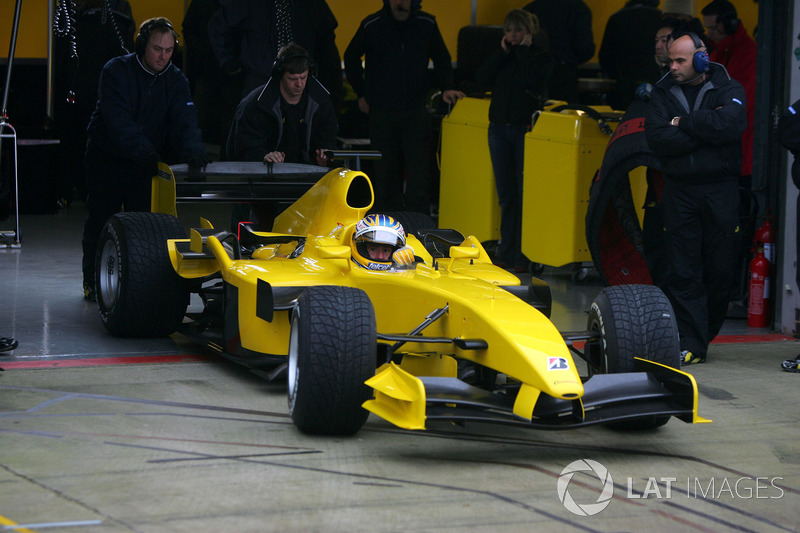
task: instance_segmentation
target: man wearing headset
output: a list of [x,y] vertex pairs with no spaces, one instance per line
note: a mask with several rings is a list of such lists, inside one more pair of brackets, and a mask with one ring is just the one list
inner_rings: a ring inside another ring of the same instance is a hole
[[238,105],[227,144],[227,156],[234,161],[284,162],[327,165],[324,151],[336,149],[337,119],[330,95],[313,74],[313,64],[306,50],[297,44],[290,43],[279,50],[269,81],[249,93]]
[[670,73],[662,78],[654,88],[645,123],[645,133],[650,147],[660,160],[665,180],[661,204],[669,270],[663,287],[673,306],[680,334],[682,364],[701,363],[705,361],[709,343],[718,333],[725,319],[740,242],[738,179],[741,167],[741,136],[747,125],[744,87],[730,77],[723,66],[709,61],[702,42],[695,33],[676,36],[669,46]]
[[[325,151],[335,149],[338,126],[334,107],[329,93],[313,74],[314,65],[306,50],[297,44],[291,43],[280,48],[272,69],[271,76],[267,83],[251,91],[238,105],[226,146],[227,158],[233,161],[251,161],[269,163],[300,163],[327,166],[329,162],[324,155]],[[276,206],[268,200],[252,202],[249,211],[246,205],[238,204],[234,208],[232,226],[245,219],[255,222],[263,231],[271,228]]]
[[191,174],[198,173],[208,162],[186,76],[170,62],[177,45],[177,35],[168,19],[161,17],[146,20],[141,25],[135,41],[136,52],[111,59],[103,68],[98,85],[98,100],[87,129],[88,136],[85,159],[88,193],[86,206],[88,213],[83,236],[83,278],[84,298],[93,301],[95,297],[94,277],[96,249],[102,228],[108,218],[122,209],[126,211],[150,211],[151,179],[157,172],[157,166],[163,155],[171,155],[174,162],[189,163]]

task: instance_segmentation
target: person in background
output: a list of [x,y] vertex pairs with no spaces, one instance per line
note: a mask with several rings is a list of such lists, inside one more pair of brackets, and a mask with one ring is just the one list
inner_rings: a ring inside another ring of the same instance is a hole
[[237,108],[227,144],[228,158],[237,161],[290,162],[326,166],[328,162],[323,152],[336,149],[337,122],[330,95],[312,73],[312,63],[307,51],[297,44],[291,43],[280,49],[272,70],[272,76],[266,84],[256,88],[243,99]]
[[745,90],[740,83],[730,77],[722,65],[710,62],[703,43],[695,33],[676,36],[669,46],[670,75],[661,79],[654,88],[645,119],[645,133],[649,146],[659,159],[665,179],[661,205],[669,266],[664,289],[674,309],[680,335],[682,364],[705,363],[709,343],[718,334],[726,316],[740,242],[738,177],[741,165],[741,136],[747,125]]
[[608,103],[613,109],[625,110],[634,98],[636,90],[642,83],[655,82],[658,75],[658,67],[653,63],[650,51],[650,43],[659,26],[661,19],[661,12],[657,9],[658,0],[629,0],[622,9],[611,15],[606,25],[599,53],[599,61],[603,72],[610,78],[616,80],[616,87],[608,96]]
[[177,150],[180,162],[188,162],[190,175],[199,175],[199,169],[208,163],[186,77],[170,60],[178,44],[177,35],[168,19],[159,17],[143,21],[135,40],[135,52],[112,59],[104,67],[100,77],[97,104],[89,123],[85,161],[88,183],[87,209],[88,213],[83,232],[83,281],[84,299],[95,301],[95,262],[99,237],[106,220],[124,207],[125,211],[149,211],[151,206],[151,178],[157,174],[161,155],[169,149]]
[[229,74],[222,69],[214,58],[208,30],[208,24],[211,16],[222,7],[220,0],[192,0],[187,9],[183,21],[183,35],[186,61],[184,66],[197,112],[199,125],[202,131],[204,142],[219,148],[219,159],[225,159],[225,144],[237,106],[242,96],[243,77],[241,73]]
[[590,8],[581,0],[534,0],[523,8],[537,16],[541,27],[542,40],[555,59],[553,71],[548,87],[550,98],[574,103],[578,103],[578,66],[592,58],[595,52],[592,27],[592,14]]
[[479,86],[493,91],[489,111],[488,143],[501,211],[500,240],[496,255],[496,264],[522,272],[528,272],[530,263],[521,250],[523,171],[525,136],[531,127],[533,113],[541,109],[548,96],[547,89],[554,62],[552,55],[535,43],[535,36],[539,30],[537,17],[524,10],[514,9],[509,12],[505,18],[500,50],[487,61],[477,73],[476,80]]
[[[255,161],[267,163],[289,162],[325,166],[329,164],[324,151],[336,149],[337,120],[330,95],[312,73],[313,64],[306,50],[293,42],[281,48],[272,69],[270,80],[264,85],[256,88],[243,99],[237,108],[227,143],[227,159],[235,161]],[[267,200],[251,202],[249,212],[246,204],[237,204],[233,211],[233,225],[246,218],[265,231],[270,231],[275,214],[273,203]]]
[[[778,121],[777,130],[778,140],[782,146],[791,152],[793,156],[793,163],[791,167],[791,177],[796,188],[800,189],[800,101],[799,99],[785,109]],[[796,223],[795,227],[796,239],[795,280],[796,284],[800,288],[800,195],[796,201]],[[783,361],[781,366],[784,371],[796,373],[800,371],[800,354],[794,358]],[[800,49],[799,45],[795,52],[796,58]],[[800,42],[800,34],[796,37]]]
[[433,60],[434,86],[442,91],[442,101],[452,105],[465,94],[453,89],[453,72],[451,58],[434,17],[421,10],[421,0],[384,0],[382,9],[363,20],[344,54],[346,78],[358,96],[359,110],[368,115],[371,148],[381,152],[382,158],[376,162],[373,183],[376,210],[407,210],[430,214],[431,175],[430,168],[433,149],[433,140],[431,118],[426,108],[426,98],[430,87],[428,65]]
[[331,94],[336,109],[341,105],[343,92],[340,54],[335,42],[335,33],[338,23],[325,0],[237,0],[221,2],[222,8],[212,15],[208,25],[210,39],[218,64],[229,75],[243,74],[242,98],[268,81],[272,65],[280,48],[292,42],[302,46],[318,66],[318,78]]
[[740,177],[740,186],[742,190],[743,216],[748,215],[753,166],[755,90],[757,54],[757,46],[739,19],[735,7],[727,0],[714,0],[702,9],[703,23],[708,33],[709,44],[711,48],[710,60],[723,65],[731,77],[739,82],[744,87],[747,101],[748,125],[742,137],[742,165]]
[[[54,108],[59,139],[59,150],[58,181],[61,187],[58,197],[66,205],[75,200],[86,201],[87,186],[84,159],[87,137],[86,129],[96,105],[98,83],[103,66],[112,58],[129,53],[133,48],[133,41],[136,28],[130,4],[125,0],[85,0],[75,2],[74,24],[66,25],[69,31],[55,31],[54,50],[55,57],[54,66]],[[59,13],[69,9],[70,2],[61,1],[57,9]]]

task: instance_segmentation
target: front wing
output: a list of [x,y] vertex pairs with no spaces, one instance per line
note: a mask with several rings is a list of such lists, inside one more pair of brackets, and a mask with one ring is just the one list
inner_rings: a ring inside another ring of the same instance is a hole
[[[711,421],[697,415],[698,390],[693,376],[667,366],[636,357],[636,372],[630,373],[594,375],[584,383],[584,393],[581,398],[570,400],[557,399],[545,394],[532,393],[523,387],[517,395],[497,394],[472,386],[456,378],[438,377],[416,377],[390,363],[379,368],[376,376],[366,382],[375,389],[375,398],[364,403],[366,409],[400,427],[407,429],[425,429],[427,420],[474,421],[495,422],[547,429],[567,429],[602,423],[632,420],[651,417],[674,416],[688,423],[707,423]],[[528,418],[515,413],[530,412],[532,407],[532,416]],[[518,405],[533,402],[530,406]]]

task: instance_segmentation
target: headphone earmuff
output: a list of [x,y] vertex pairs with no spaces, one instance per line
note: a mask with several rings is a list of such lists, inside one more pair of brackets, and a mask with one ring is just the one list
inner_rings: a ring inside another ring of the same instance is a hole
[[699,49],[705,47],[705,45],[698,35],[692,31],[687,33],[691,38],[695,47],[695,51],[692,58],[692,65],[694,70],[699,74],[707,72],[710,68],[710,59],[707,51]]
[[144,54],[147,44],[154,29],[161,27],[167,28],[172,34],[174,38],[174,45],[173,56],[178,52],[179,42],[175,36],[177,33],[169,22],[164,19],[155,19],[141,28],[137,35],[136,35],[134,44],[136,54],[141,58]]

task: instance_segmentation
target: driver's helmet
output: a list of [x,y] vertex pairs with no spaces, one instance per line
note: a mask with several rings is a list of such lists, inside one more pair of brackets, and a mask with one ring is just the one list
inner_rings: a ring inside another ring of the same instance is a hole
[[[362,219],[357,223],[354,231],[351,245],[353,260],[363,267],[372,270],[388,270],[393,266],[392,253],[405,245],[406,239],[405,232],[401,224],[391,216],[380,214],[371,214]],[[383,244],[392,247],[388,259],[372,258],[367,252],[367,243]]]

